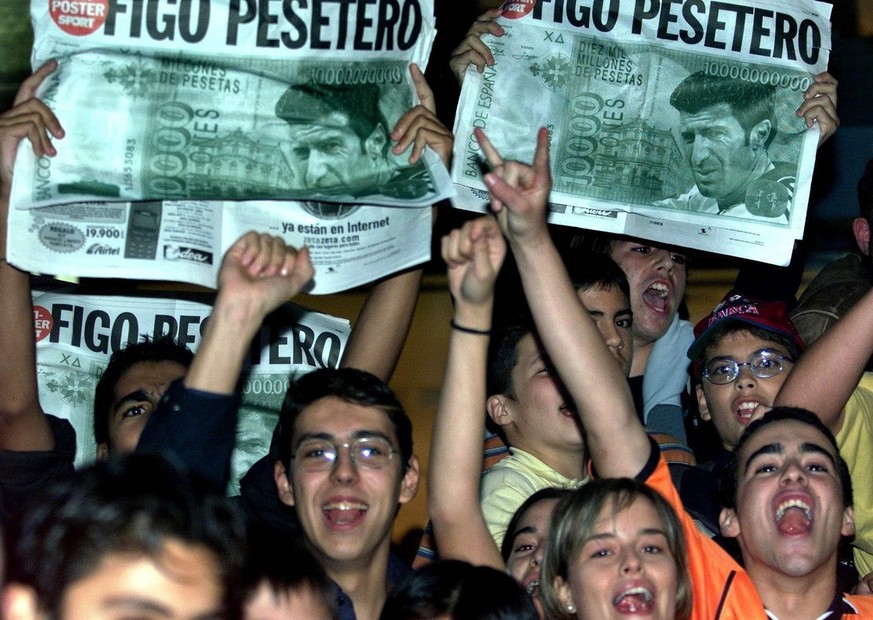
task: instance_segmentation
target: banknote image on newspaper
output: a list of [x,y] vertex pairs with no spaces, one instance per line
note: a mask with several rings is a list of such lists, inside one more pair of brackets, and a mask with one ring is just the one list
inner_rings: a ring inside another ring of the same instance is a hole
[[67,128],[67,136],[58,145],[58,157],[37,160],[22,148],[16,169],[13,207],[26,208],[91,200],[115,201],[202,199],[226,200],[297,199],[416,206],[430,205],[454,191],[442,164],[433,156],[408,165],[408,153],[394,156],[389,133],[400,116],[414,105],[407,62],[390,60],[365,63],[326,61],[275,62],[253,60],[241,63],[186,55],[132,54],[101,50],[79,52],[59,59],[59,69],[44,83],[40,96]]
[[[628,13],[616,17],[613,28],[572,28],[558,21],[548,6],[522,2],[519,10],[500,20],[506,32],[502,37],[484,36],[497,61],[480,75],[471,69],[465,79],[457,119],[453,176],[461,194],[456,205],[480,210],[487,195],[481,177],[482,154],[472,129],[482,128],[505,158],[532,161],[535,130],[544,125],[549,131],[553,186],[551,221],[779,263],[788,259],[794,239],[802,236],[818,133],[795,114],[816,73],[827,66],[827,14],[818,16],[816,36],[802,34],[812,26],[795,26],[794,37],[773,38],[766,22],[752,19],[752,10],[743,11],[749,22],[726,25],[709,50],[682,41],[702,42],[709,39],[711,23],[698,22],[696,30],[681,31],[682,18],[673,16],[680,25],[673,36],[656,17],[649,16],[659,28],[653,32],[635,24]],[[797,23],[821,3],[776,1],[771,4],[800,14]],[[761,60],[768,40],[773,47],[766,62]],[[728,6],[724,3],[705,3],[709,11]]]

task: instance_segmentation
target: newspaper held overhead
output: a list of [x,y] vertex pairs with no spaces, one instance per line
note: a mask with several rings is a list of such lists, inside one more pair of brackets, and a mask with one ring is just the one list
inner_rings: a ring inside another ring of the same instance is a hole
[[180,281],[214,288],[224,252],[244,233],[253,229],[281,236],[287,244],[297,247],[308,246],[315,271],[309,294],[328,294],[359,286],[406,268],[425,262],[430,259],[431,209],[349,205],[340,203],[156,201],[131,203],[90,203],[9,211],[9,231],[16,230],[7,247],[8,260],[23,270],[45,274],[70,273],[83,277],[110,277]]
[[[34,292],[33,306],[40,401],[45,410],[59,417],[69,419],[77,434],[77,467],[92,461],[96,458],[92,416],[95,387],[113,352],[143,337],[168,335],[196,352],[211,306],[200,301],[145,297],[129,297],[77,294],[73,292]],[[338,366],[351,328],[347,320],[311,311],[289,302],[270,315],[252,341],[242,382],[242,398],[237,431],[237,442],[232,464],[232,488],[238,490],[237,481],[253,462],[267,453],[281,404],[290,382],[296,377],[317,368]]]
[[39,96],[51,107],[67,130],[56,157],[37,160],[26,148],[19,151],[11,204],[20,209],[84,201],[292,199],[404,206],[428,206],[455,193],[445,168],[433,152],[414,165],[408,165],[408,154],[393,155],[389,133],[400,116],[416,104],[408,64],[426,65],[434,35],[433,0],[379,0],[357,3],[322,0],[295,4],[230,0],[166,3],[138,0],[35,0],[30,4],[35,36],[33,67],[57,57],[60,68],[43,83]]
[[826,70],[830,44],[830,5],[812,0],[769,0],[754,4],[717,1],[661,2],[654,0],[613,0],[588,4],[525,0],[504,3],[503,37],[483,36],[497,61],[480,75],[471,67],[466,75],[457,114],[453,177],[460,193],[455,206],[482,211],[489,197],[481,175],[483,157],[472,131],[481,127],[505,158],[531,162],[538,126],[549,131],[553,186],[550,221],[779,264],[789,262],[794,240],[802,237],[818,135],[817,126],[810,130],[795,113],[816,73]]

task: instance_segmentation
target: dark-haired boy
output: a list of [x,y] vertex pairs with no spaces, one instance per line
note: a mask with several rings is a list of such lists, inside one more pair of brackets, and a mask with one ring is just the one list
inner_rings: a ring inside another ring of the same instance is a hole
[[49,485],[24,516],[22,535],[15,541],[9,585],[4,597],[9,618],[33,619],[49,617],[65,620],[88,620],[126,617],[195,620],[206,618],[239,618],[241,593],[239,574],[243,567],[245,531],[243,522],[220,495],[204,491],[202,485],[159,455],[130,454],[115,457],[79,471],[69,478]]
[[[584,472],[585,452],[583,435],[575,414],[575,409],[541,344],[532,323],[523,321],[496,332],[489,356],[487,413],[509,447],[510,455],[500,460],[485,473],[481,485],[481,507],[490,532],[499,548],[502,542],[508,523],[521,504],[533,493],[544,488],[576,488],[588,480]],[[593,254],[577,266],[574,281],[576,295],[592,318],[622,373],[627,374],[633,357],[632,321],[627,280],[616,264],[604,255]]]
[[[702,378],[697,391],[702,418],[712,421],[722,441],[724,451],[711,466],[714,475],[708,480],[689,478],[680,488],[683,501],[692,512],[707,510],[707,505],[714,506],[717,493],[715,485],[746,427],[774,405],[800,406],[815,412],[834,435],[851,473],[857,493],[855,500],[857,518],[853,546],[857,571],[862,576],[873,572],[873,513],[869,509],[873,502],[870,480],[870,464],[873,459],[873,377],[862,373],[866,359],[863,353],[873,351],[862,342],[864,326],[835,324],[836,331],[810,356],[781,302],[762,302],[730,293],[712,312],[695,327],[697,338],[688,355],[696,361]],[[859,305],[853,320],[861,323],[865,306]],[[801,364],[801,376],[794,377],[796,364]],[[833,370],[823,381],[822,368]],[[845,351],[850,342],[853,349],[851,353]]]
[[420,474],[419,460],[412,453],[412,425],[396,396],[384,382],[364,371],[348,368],[316,370],[298,379],[290,386],[282,407],[278,428],[278,458],[274,467],[274,478],[279,498],[284,504],[294,507],[308,545],[336,585],[337,605],[341,619],[368,620],[378,618],[390,585],[398,580],[407,569],[389,555],[391,530],[399,506],[413,499],[417,491]]

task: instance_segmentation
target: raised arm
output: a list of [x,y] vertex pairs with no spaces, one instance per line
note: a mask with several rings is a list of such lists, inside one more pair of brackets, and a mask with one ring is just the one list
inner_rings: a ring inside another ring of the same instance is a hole
[[234,393],[251,340],[268,314],[293,297],[311,280],[314,273],[306,247],[299,251],[287,246],[280,237],[249,232],[236,241],[225,254],[219,275],[218,294],[205,330],[204,337],[184,380],[186,387],[219,394],[230,394]]
[[219,275],[218,294],[199,348],[180,385],[172,384],[142,430],[136,450],[142,452],[157,451],[171,454],[219,491],[223,491],[228,483],[237,422],[238,396],[236,388],[250,341],[268,314],[295,295],[312,277],[313,271],[306,248],[299,252],[287,246],[281,238],[249,232],[234,243],[225,254]]
[[[857,385],[868,361],[873,354],[873,291],[866,294],[801,356],[778,393],[774,404],[803,407],[816,413],[825,425],[836,434],[842,426],[844,418],[843,408]],[[827,380],[822,380],[823,369],[827,369]]]
[[[423,268],[417,268],[396,274],[381,281],[372,287],[359,314],[347,344],[341,365],[365,370],[387,382],[393,374],[408,334],[417,300]],[[413,64],[410,69],[420,103],[401,117],[391,132],[391,138],[396,142],[392,149],[398,155],[411,148],[409,163],[417,163],[426,145],[434,150],[448,166],[451,155],[454,135],[436,118],[434,96],[419,68]]]
[[495,279],[505,256],[506,246],[493,217],[487,216],[465,224],[442,239],[442,255],[447,265],[450,290],[455,304],[445,373],[433,431],[428,479],[429,492],[428,507],[441,559],[458,559],[503,569],[505,565],[489,531],[481,510],[479,498],[485,418],[487,353],[492,316]]
[[54,448],[54,439],[39,401],[37,380],[33,315],[29,275],[11,266],[6,259],[7,224],[13,165],[20,141],[25,138],[31,143],[34,152],[38,157],[53,156],[56,152],[51,139],[63,137],[64,132],[57,118],[42,102],[34,98],[38,86],[58,66],[52,61],[42,67],[22,84],[14,101],[14,107],[0,116],[0,238],[0,349],[0,437],[0,450],[21,451],[45,451]]
[[542,341],[575,403],[586,434],[586,442],[598,474],[604,477],[636,476],[646,464],[650,451],[648,438],[636,415],[626,379],[616,364],[592,320],[579,301],[547,228],[546,219],[551,182],[547,132],[540,128],[533,166],[503,160],[481,131],[476,134],[494,171],[485,175],[485,181],[491,191],[493,208],[518,264],[524,290]]

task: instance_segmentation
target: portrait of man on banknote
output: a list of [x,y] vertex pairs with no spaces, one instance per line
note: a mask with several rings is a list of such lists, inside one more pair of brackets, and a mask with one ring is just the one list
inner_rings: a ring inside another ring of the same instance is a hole
[[760,218],[782,222],[786,221],[795,183],[796,168],[794,164],[772,161],[768,149],[776,135],[775,90],[772,86],[725,77],[714,76],[701,71],[690,75],[677,86],[670,97],[670,103],[679,113],[679,133],[682,139],[685,156],[695,183],[691,189],[678,196],[656,202],[656,206],[701,213]]
[[429,190],[428,176],[423,165],[400,166],[391,155],[390,126],[380,108],[380,90],[377,84],[335,85],[308,83],[291,85],[276,103],[275,114],[289,125],[293,157],[292,165],[296,165],[300,189],[317,190],[327,195],[362,197],[372,194],[381,194],[399,198],[417,198]]

